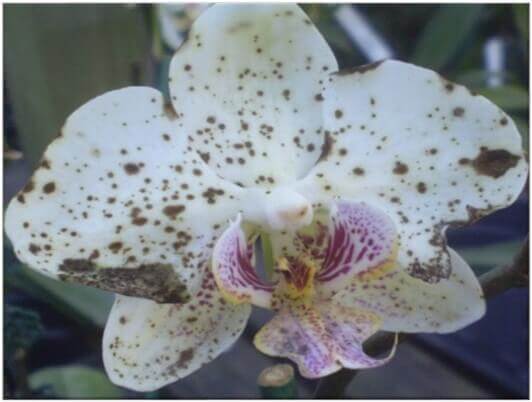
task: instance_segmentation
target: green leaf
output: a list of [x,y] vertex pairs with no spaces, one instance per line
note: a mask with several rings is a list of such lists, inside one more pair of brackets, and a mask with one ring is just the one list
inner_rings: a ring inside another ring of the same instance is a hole
[[415,49],[411,58],[412,63],[421,65],[435,70],[439,70],[446,66],[451,59],[473,31],[483,11],[483,5],[479,4],[446,4],[440,6],[436,12],[433,18],[429,21],[416,45]]
[[477,69],[469,69],[459,73],[450,78],[454,81],[471,89],[484,88],[490,77],[499,76],[503,81],[509,83],[517,80],[515,76],[511,71],[503,71],[499,73],[491,73],[485,70]]
[[44,387],[51,387],[55,396],[66,399],[75,398],[93,399],[100,398],[110,399],[122,397],[122,391],[116,386],[111,383],[103,372],[99,370],[87,367],[71,365],[73,366],[59,366],[42,369],[30,375],[29,380],[30,387],[35,390],[41,389]]
[[529,4],[512,4],[512,9],[516,25],[524,41],[528,42],[529,34]]
[[457,251],[474,270],[477,275],[479,275],[497,266],[511,263],[513,258],[518,253],[523,243],[519,241],[512,241],[510,242],[506,242],[478,247],[457,248]]
[[529,97],[528,92],[525,88],[514,85],[507,85],[498,87],[477,89],[477,92],[489,99],[498,106],[506,111],[513,110],[526,110],[529,105]]

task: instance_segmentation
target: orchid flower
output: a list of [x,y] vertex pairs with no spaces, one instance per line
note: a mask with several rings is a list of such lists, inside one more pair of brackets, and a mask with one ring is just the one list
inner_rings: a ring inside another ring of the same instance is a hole
[[[255,344],[263,353],[291,358],[307,378],[321,377],[342,368],[376,367],[391,358],[375,359],[364,353],[362,343],[376,331],[445,333],[457,330],[483,317],[485,304],[479,283],[466,263],[445,242],[446,227],[467,224],[516,200],[528,176],[519,134],[511,118],[490,102],[426,69],[393,60],[340,71],[333,53],[307,16],[294,4],[225,4],[209,7],[193,24],[189,37],[171,61],[169,82],[172,104],[167,104],[158,90],[137,86],[109,92],[86,103],[69,116],[57,139],[51,143],[31,180],[11,202],[5,216],[5,227],[19,259],[43,274],[63,281],[80,283],[117,293],[103,337],[104,364],[112,381],[140,392],[156,389],[192,373],[227,349],[242,334],[253,304],[276,311],[276,316],[256,335]],[[265,233],[271,241],[274,271],[268,280],[259,278],[252,243]]]

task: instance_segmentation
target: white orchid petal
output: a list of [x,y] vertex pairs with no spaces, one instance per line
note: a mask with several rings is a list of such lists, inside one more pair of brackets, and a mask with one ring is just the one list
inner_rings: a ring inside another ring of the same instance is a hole
[[190,129],[191,144],[221,176],[246,186],[262,186],[269,187],[292,181],[304,175],[318,159],[323,139],[321,110],[323,81],[328,73],[337,69],[337,63],[332,52],[312,23],[298,6],[287,4],[217,4],[205,11],[193,24],[189,38],[175,54],[170,67],[170,90],[181,124]]
[[241,222],[241,217],[239,216],[226,230],[221,236],[215,245],[212,261],[213,273],[218,287],[224,296],[230,301],[237,304],[245,303],[249,303],[266,308],[270,307],[273,286],[263,282],[257,275],[253,262],[253,242],[251,245],[251,253],[249,253],[246,237],[240,226]]
[[107,93],[88,102],[69,117],[59,136],[46,150],[42,163],[28,184],[10,204],[5,215],[5,228],[19,259],[40,272],[67,281],[75,281],[131,296],[145,297],[164,302],[182,302],[198,288],[208,263],[216,237],[220,234],[227,219],[237,214],[239,187],[216,176],[195,153],[186,151],[186,134],[178,127],[170,109],[165,108],[161,93],[153,89],[132,87]]
[[485,301],[478,281],[471,269],[463,259],[453,250],[448,248],[451,257],[452,273],[448,279],[442,279],[437,283],[431,284],[410,276],[399,266],[392,270],[377,276],[363,276],[354,280],[349,288],[338,293],[334,298],[340,305],[371,310],[383,320],[382,329],[391,331],[404,332],[428,332],[447,333],[456,331],[478,320],[484,315],[486,308]]
[[483,97],[474,95],[465,88],[447,81],[432,71],[397,61],[387,61],[331,76],[325,96],[324,108],[325,124],[328,130],[327,153],[305,180],[300,183],[299,191],[315,203],[325,203],[334,195],[356,200],[361,199],[389,214],[394,219],[400,235],[399,262],[409,269],[411,273],[427,281],[435,281],[450,274],[449,258],[442,233],[448,224],[465,224],[493,211],[511,204],[519,194],[527,178],[527,164],[523,155],[520,136],[514,124],[507,115]]
[[108,320],[103,339],[103,357],[106,370],[113,383],[138,391],[145,392],[155,390],[184,377],[199,369],[203,365],[211,361],[228,348],[238,339],[245,327],[251,311],[250,305],[232,305],[226,302],[216,288],[211,274],[208,283],[197,298],[185,305],[169,304],[159,304],[148,300],[118,295]]

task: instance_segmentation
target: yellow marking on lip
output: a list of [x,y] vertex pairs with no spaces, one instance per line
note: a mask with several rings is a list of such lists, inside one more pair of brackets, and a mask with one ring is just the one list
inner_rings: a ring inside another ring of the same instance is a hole
[[394,270],[396,266],[397,257],[398,249],[397,241],[394,241],[393,247],[389,257],[386,261],[377,266],[372,267],[365,271],[358,274],[357,276],[359,280],[368,281],[377,279],[381,277]]
[[[312,259],[305,255],[301,255],[296,258],[297,263],[301,264],[306,270],[297,272],[294,267],[287,258],[282,257],[277,260],[277,267],[279,271],[288,273],[286,275],[282,275],[282,278],[276,290],[279,296],[295,300],[299,299],[306,300],[310,300],[314,295],[314,276],[317,270],[315,263]],[[305,283],[299,284],[293,279],[301,279],[299,278],[294,278],[295,275],[306,275]]]

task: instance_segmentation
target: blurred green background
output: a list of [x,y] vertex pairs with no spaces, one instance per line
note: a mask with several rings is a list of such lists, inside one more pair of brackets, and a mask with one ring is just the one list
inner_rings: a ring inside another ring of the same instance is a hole
[[[84,102],[107,91],[130,85],[154,85],[166,94],[167,70],[177,39],[168,38],[170,28],[181,36],[198,11],[195,7],[140,5],[35,5],[9,4],[4,6],[4,148],[23,152],[4,152],[4,204],[21,188],[38,162],[46,146],[57,134],[67,116]],[[120,389],[109,383],[102,370],[100,337],[113,296],[103,291],[53,281],[20,265],[6,241],[4,250],[4,396],[11,398],[52,397],[69,398],[170,397],[259,397],[255,381],[259,371],[274,361],[253,351],[250,339],[265,317],[255,312],[250,328],[234,350],[190,377],[155,393],[139,394]],[[526,4],[364,5],[304,4],[304,8],[333,49],[342,68],[373,62],[363,44],[349,35],[349,28],[340,24],[337,17],[340,7],[348,7],[358,15],[394,57],[436,70],[446,77],[486,96],[509,113],[517,124],[528,150],[529,94],[529,10]],[[422,340],[401,345],[397,361],[382,369],[372,370],[358,376],[348,391],[352,397],[524,397],[528,392],[528,385],[491,374],[469,376],[445,359],[440,358]],[[528,228],[528,200],[524,193],[521,207],[513,209],[508,216],[492,223],[496,227],[495,234],[481,224],[450,237],[479,274],[511,260]],[[528,321],[524,315],[505,330],[519,342],[528,337]],[[502,67],[495,71],[489,70],[488,44],[496,43],[497,57],[503,57]],[[505,352],[508,359],[528,363],[527,342],[518,348]],[[527,296],[520,295],[510,301],[515,311],[527,312]],[[300,396],[311,395],[315,382],[299,380]],[[499,367],[500,362],[487,354],[488,366]]]

